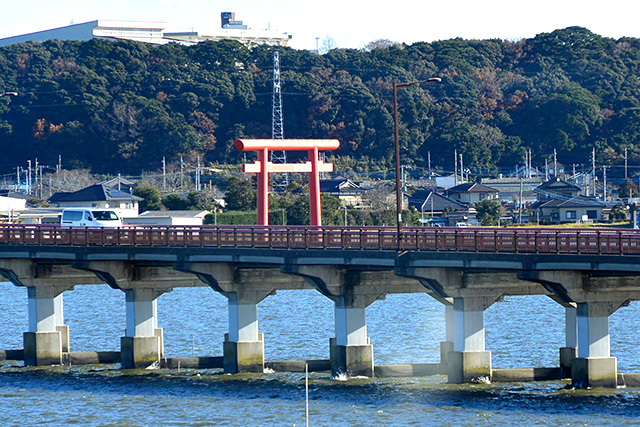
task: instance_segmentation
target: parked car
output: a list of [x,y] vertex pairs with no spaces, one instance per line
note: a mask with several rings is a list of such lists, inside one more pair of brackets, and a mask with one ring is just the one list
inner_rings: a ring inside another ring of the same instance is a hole
[[118,216],[115,211],[111,210],[84,208],[68,208],[63,210],[61,218],[61,225],[67,227],[96,227],[113,228],[122,226],[122,221]]

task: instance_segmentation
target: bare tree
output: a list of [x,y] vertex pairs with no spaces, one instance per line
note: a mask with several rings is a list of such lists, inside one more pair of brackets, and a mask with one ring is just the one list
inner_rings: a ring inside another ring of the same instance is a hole
[[332,37],[327,35],[322,41],[322,43],[320,47],[320,54],[324,54],[332,50],[337,48],[338,46],[336,42]]

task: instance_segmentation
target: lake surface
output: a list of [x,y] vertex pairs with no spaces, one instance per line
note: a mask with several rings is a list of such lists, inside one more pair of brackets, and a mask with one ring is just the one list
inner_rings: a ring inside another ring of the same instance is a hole
[[[23,368],[21,362],[0,362],[0,425],[164,426],[305,426],[305,379],[303,374],[281,373],[225,375],[218,370],[122,370],[116,365]],[[561,426],[640,425],[640,389],[596,390],[564,390],[565,381],[479,385],[448,385],[445,377],[334,380],[325,372],[309,374],[310,426],[437,426],[530,425]],[[558,366],[558,348],[564,345],[564,308],[544,296],[510,297],[486,310],[486,348],[492,351],[494,368]],[[439,362],[439,344],[445,337],[444,308],[426,295],[390,295],[367,308],[368,330],[374,349],[375,365],[389,364]],[[265,334],[265,360],[327,359],[329,338],[333,336],[333,303],[315,291],[280,291],[259,304],[260,331]],[[227,299],[205,287],[176,289],[158,298],[159,326],[164,328],[166,356],[222,356],[222,341],[227,329]],[[71,328],[71,351],[117,351],[125,328],[124,293],[102,285],[77,286],[64,294],[65,321]],[[620,372],[640,372],[638,328],[640,305],[634,302],[611,316],[611,346]],[[0,283],[0,349],[22,349],[22,332],[27,329],[27,290],[8,283]]]

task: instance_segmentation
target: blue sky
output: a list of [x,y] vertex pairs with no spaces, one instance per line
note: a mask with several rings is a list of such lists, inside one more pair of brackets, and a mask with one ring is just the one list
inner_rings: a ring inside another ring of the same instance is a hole
[[582,26],[604,36],[618,38],[625,36],[640,37],[640,26],[637,22],[640,6],[637,0],[610,0],[606,2],[589,0],[539,0],[535,1],[501,0],[458,0],[454,1],[410,0],[398,0],[390,2],[318,0],[139,0],[11,0],[4,3],[0,20],[0,38],[100,19],[163,21],[169,23],[172,29],[193,29],[204,32],[217,30],[220,25],[220,11],[236,11],[236,18],[255,29],[269,28],[292,34],[291,48],[315,49],[317,37],[321,42],[329,36],[334,39],[338,47],[360,48],[370,41],[382,38],[405,43],[440,40],[461,37],[467,39],[499,38],[512,40],[532,37],[539,33],[575,25]]

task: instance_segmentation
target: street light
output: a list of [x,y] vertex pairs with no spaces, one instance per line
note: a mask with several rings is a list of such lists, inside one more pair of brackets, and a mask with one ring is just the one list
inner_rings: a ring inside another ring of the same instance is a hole
[[397,217],[397,239],[398,251],[402,250],[402,199],[400,175],[400,147],[399,142],[398,119],[397,89],[419,84],[434,82],[440,82],[442,78],[434,77],[426,80],[402,83],[394,83],[393,88],[395,139],[395,158],[396,180]]

